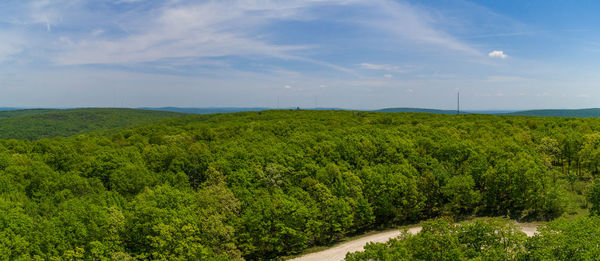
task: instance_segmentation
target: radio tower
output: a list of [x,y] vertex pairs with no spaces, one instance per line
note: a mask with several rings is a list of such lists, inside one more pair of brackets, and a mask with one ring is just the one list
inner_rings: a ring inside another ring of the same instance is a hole
[[457,115],[461,114],[460,113],[460,92],[457,92]]

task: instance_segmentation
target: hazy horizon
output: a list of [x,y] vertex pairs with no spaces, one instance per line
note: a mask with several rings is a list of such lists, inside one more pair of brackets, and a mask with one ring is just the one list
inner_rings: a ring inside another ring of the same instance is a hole
[[91,1],[71,0],[8,0],[0,3],[0,107],[44,108],[61,107],[276,107],[376,109],[402,107],[453,110],[456,106],[456,92],[460,91],[463,110],[522,110],[552,108],[600,108],[600,90],[596,85],[599,79],[596,62],[600,55],[600,40],[597,33],[600,20],[595,11],[600,7],[598,2],[488,1],[313,0],[266,1],[106,0]]
[[[305,110],[325,110],[330,109],[366,111],[374,111],[388,109],[413,109],[432,110],[451,111],[455,111],[457,108],[450,109],[419,107],[391,107],[375,108],[363,109],[355,108],[333,107],[302,107],[298,106],[280,107],[257,107],[235,106],[227,106],[193,107],[171,106],[150,107],[146,106],[135,107],[89,106],[59,107],[0,107],[0,111],[11,110],[23,110],[46,109],[83,109],[104,108],[127,109],[163,109],[167,108],[186,109],[253,109],[276,110],[286,110],[299,108]],[[519,109],[477,109],[461,108],[460,112],[514,112],[523,111],[546,110],[577,110],[596,109],[600,109],[600,107],[590,107],[588,108],[541,108]]]

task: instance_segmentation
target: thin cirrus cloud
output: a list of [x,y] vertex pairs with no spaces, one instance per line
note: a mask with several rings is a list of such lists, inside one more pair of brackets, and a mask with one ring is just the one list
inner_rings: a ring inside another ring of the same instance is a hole
[[471,56],[480,56],[481,52],[467,43],[442,30],[438,29],[438,25],[444,23],[440,18],[435,17],[428,12],[419,8],[404,2],[381,0],[375,0],[371,3],[375,3],[378,8],[378,17],[366,22],[360,20],[359,23],[364,23],[370,25],[377,30],[383,30],[393,35],[417,45],[425,44],[430,46],[452,51]]
[[[107,81],[103,84],[128,87],[131,81],[140,86],[153,86],[154,90],[146,93],[157,97],[161,86],[150,82],[148,75],[164,75],[164,86],[173,86],[165,82],[178,78],[182,100],[197,90],[205,91],[207,102],[229,101],[228,96],[244,93],[255,93],[257,97],[268,97],[279,91],[291,97],[295,95],[309,97],[311,105],[314,96],[332,96],[332,105],[341,104],[379,107],[380,101],[388,99],[393,106],[397,101],[388,93],[410,88],[415,98],[404,101],[419,106],[436,105],[429,97],[419,96],[429,93],[439,94],[456,86],[463,86],[467,98],[469,88],[475,89],[481,86],[496,86],[502,88],[508,80],[513,85],[524,86],[526,93],[535,93],[525,83],[539,83],[531,79],[545,79],[537,74],[553,70],[552,65],[536,66],[531,56],[529,61],[503,51],[503,45],[519,50],[518,42],[511,44],[510,40],[517,36],[526,42],[540,35],[513,33],[530,29],[522,26],[513,28],[511,22],[483,6],[469,2],[466,9],[462,1],[365,0],[223,0],[219,1],[159,0],[38,0],[30,1],[6,0],[11,3],[0,7],[0,65],[15,72],[15,78],[31,78],[27,70],[40,72],[40,82],[47,82],[43,77],[53,80],[55,86],[73,84],[72,91],[89,82],[61,82],[63,77],[50,77],[54,72],[82,69],[81,74],[100,75],[131,73],[130,77],[117,77],[121,83]],[[49,92],[60,89],[49,83],[43,87]],[[34,89],[36,81],[23,81]],[[228,93],[215,91],[217,85]],[[222,104],[226,106],[241,106],[245,104]],[[535,73],[522,68],[536,68]],[[473,12],[472,5],[481,6]]]
[[[115,39],[71,39],[75,44],[67,47],[53,60],[58,64],[65,65],[89,64],[134,63],[155,61],[168,58],[195,57],[211,57],[233,55],[264,55],[276,57],[287,57],[290,51],[306,49],[306,46],[274,45],[243,34],[239,25],[244,25],[250,28],[265,23],[267,18],[249,17],[244,8],[233,8],[219,2],[210,2],[205,4],[187,6],[168,6],[160,8],[158,18],[142,24],[138,19],[147,19],[146,14],[140,14],[128,22],[132,33]],[[272,10],[265,6],[266,12]]]
[[18,36],[14,34],[10,33],[4,33],[0,32],[0,39],[6,39],[0,42],[0,63],[10,60],[16,55],[22,51],[21,47],[19,47],[23,45],[23,40]]
[[[134,9],[120,13],[105,13],[86,9],[85,1],[67,0],[52,1],[46,0],[38,0],[28,5],[30,23],[37,23],[46,27],[47,31],[52,32],[54,27],[73,27],[75,23],[80,22],[82,27],[93,26],[93,33],[81,34],[57,31],[47,37],[62,40],[57,42],[47,38],[45,42],[56,42],[48,49],[47,59],[58,65],[109,64],[126,64],[150,62],[173,58],[198,57],[241,56],[261,55],[281,59],[311,63],[347,73],[355,73],[342,65],[320,60],[302,55],[303,51],[318,49],[319,44],[284,44],[274,43],[262,37],[265,33],[262,29],[280,21],[301,21],[325,19],[324,13],[316,11],[321,6],[335,6],[339,8],[361,8],[369,11],[354,21],[345,21],[343,17],[341,21],[374,29],[399,40],[423,43],[432,47],[461,52],[468,55],[478,55],[479,51],[467,44],[436,28],[436,21],[425,11],[410,4],[387,0],[377,0],[367,3],[358,0],[272,1],[213,1],[201,3],[190,1],[168,1],[161,4],[147,4],[147,8]],[[120,5],[145,5],[146,1],[121,0],[115,2]],[[94,20],[95,24],[89,25],[70,16],[71,13],[79,13],[78,18]],[[110,17],[104,24],[95,18]],[[111,35],[110,31],[120,30],[121,34]],[[394,71],[401,71],[401,68],[390,68]]]
[[392,65],[384,64],[365,63],[361,63],[360,66],[361,68],[371,70],[381,70],[393,72],[402,73],[408,72],[411,70],[404,68],[400,68],[402,67]]

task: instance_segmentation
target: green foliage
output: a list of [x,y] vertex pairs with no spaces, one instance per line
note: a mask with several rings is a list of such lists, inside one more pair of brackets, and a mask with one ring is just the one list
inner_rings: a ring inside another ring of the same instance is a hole
[[491,219],[456,225],[449,219],[438,219],[423,223],[422,231],[415,235],[411,235],[405,232],[398,239],[393,239],[385,243],[368,243],[364,252],[347,253],[346,260],[356,261],[363,260],[500,260],[517,260],[519,256],[523,255],[526,235],[514,224],[502,219]]
[[[461,218],[480,215],[504,215],[516,218],[549,219],[560,216],[573,201],[585,207],[585,194],[598,213],[598,185],[587,186],[597,173],[596,158],[598,121],[591,119],[559,119],[465,115],[404,114],[342,111],[262,111],[172,118],[142,126],[68,137],[36,140],[0,140],[0,255],[11,259],[162,260],[235,259],[263,259],[298,253],[311,246],[330,244],[348,235],[387,225],[408,223],[447,215]],[[453,226],[449,219],[426,224],[422,234],[382,246],[374,243],[368,252],[382,259],[422,259],[451,258],[512,259],[521,249],[508,240],[522,241],[509,225],[493,221]],[[23,125],[1,124],[0,131],[29,138],[70,135],[81,132],[143,123],[175,115],[127,110],[98,109],[43,113],[6,119]],[[56,122],[55,128],[44,125],[46,121]],[[502,235],[492,235],[495,230],[507,231]],[[38,121],[36,128],[24,128]]]
[[28,116],[32,115],[41,114],[52,112],[56,112],[60,110],[58,109],[25,109],[21,110],[17,109],[15,110],[10,110],[0,111],[0,119],[10,118],[22,116]]
[[0,112],[0,139],[26,139],[33,140],[45,138],[61,137],[65,137],[87,133],[105,131],[117,128],[143,124],[173,117],[181,116],[182,114],[171,112],[141,110],[135,109],[120,109],[108,108],[104,109],[93,108],[89,109],[71,109],[65,110],[47,109],[42,109],[11,111]]
[[596,179],[593,183],[588,192],[588,196],[589,200],[592,204],[592,206],[590,210],[591,214],[596,215],[600,215],[600,180]]
[[600,248],[597,247],[600,243],[600,219],[597,215],[593,217],[585,217],[574,220],[559,219],[550,223],[546,226],[539,228],[539,234],[529,239],[527,243],[527,247],[528,251],[523,259],[526,260],[596,260],[600,259]]
[[446,211],[455,215],[460,215],[471,214],[468,212],[472,212],[481,200],[481,196],[480,192],[476,190],[474,179],[468,175],[458,175],[449,179],[446,185],[442,188],[442,192],[445,197],[448,198],[449,202],[446,206],[447,210]]

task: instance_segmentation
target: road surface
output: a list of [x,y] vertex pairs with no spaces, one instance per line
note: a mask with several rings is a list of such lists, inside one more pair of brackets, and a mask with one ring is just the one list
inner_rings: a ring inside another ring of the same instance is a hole
[[[343,260],[348,252],[363,251],[366,244],[370,242],[382,243],[387,241],[392,238],[398,237],[401,233],[400,229],[390,231],[386,231],[366,236],[340,244],[328,249],[321,251],[304,255],[290,260],[293,261],[338,261]],[[534,223],[516,223],[529,238],[535,234],[538,225]],[[421,231],[422,227],[418,226],[407,229],[410,234],[415,234]]]

